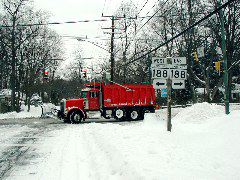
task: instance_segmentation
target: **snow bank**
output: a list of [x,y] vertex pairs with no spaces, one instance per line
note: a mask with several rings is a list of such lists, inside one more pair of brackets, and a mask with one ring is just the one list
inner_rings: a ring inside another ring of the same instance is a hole
[[25,118],[40,117],[41,115],[41,111],[42,113],[41,107],[37,107],[31,106],[30,112],[27,112],[27,107],[24,107],[24,110],[18,113],[16,112],[12,112],[8,113],[0,114],[0,119],[10,119],[21,118]]
[[183,123],[183,124],[187,123],[196,124],[200,124],[205,122],[211,118],[223,116],[225,114],[224,107],[224,106],[214,104],[210,104],[205,102],[203,103],[194,104],[193,106],[189,107],[186,108],[179,112],[173,119],[173,121],[176,121],[176,123]]
[[[30,111],[31,112],[27,112],[27,106],[23,106],[22,109],[24,110],[18,113],[17,112],[3,113],[5,114],[0,114],[0,119],[7,119],[24,118],[36,118],[41,117],[42,113],[42,108],[41,106],[35,107],[36,106],[31,106]],[[45,103],[47,104],[43,104],[43,113],[45,114],[50,113],[55,109],[55,105],[54,105],[50,103]]]

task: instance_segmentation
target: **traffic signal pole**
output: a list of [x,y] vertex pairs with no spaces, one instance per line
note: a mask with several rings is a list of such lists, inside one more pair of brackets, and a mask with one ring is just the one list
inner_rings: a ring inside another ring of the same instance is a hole
[[[221,25],[221,30],[222,46],[223,57],[224,65],[224,82],[225,92],[224,96],[225,108],[225,113],[228,114],[230,113],[229,108],[229,95],[230,91],[229,93],[228,72],[228,66],[226,50],[226,35],[224,25],[224,20],[222,8],[219,12],[220,21]],[[219,4],[218,5],[219,7]]]

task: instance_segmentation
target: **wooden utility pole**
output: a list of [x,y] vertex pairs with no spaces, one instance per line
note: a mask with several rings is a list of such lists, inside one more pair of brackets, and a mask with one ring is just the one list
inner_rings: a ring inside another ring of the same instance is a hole
[[114,58],[114,35],[115,31],[114,22],[115,18],[113,15],[111,19],[112,21],[112,27],[111,42],[111,60],[110,58],[111,64],[111,82],[115,81],[114,80],[114,63],[115,65]]
[[118,17],[112,16],[104,16],[102,13],[102,17],[110,17],[112,22],[112,24],[111,28],[101,28],[104,29],[109,29],[113,30],[111,32],[111,49],[110,54],[111,52],[110,57],[111,69],[110,73],[111,79],[110,77],[111,84],[114,80],[114,67],[115,63],[114,50],[114,43],[115,27],[115,20],[118,20]]
[[167,131],[170,131],[171,132],[172,125],[171,122],[171,91],[172,81],[169,77],[167,80]]
[[[136,19],[136,17],[134,18],[130,17],[126,17],[125,13],[124,16],[121,17],[117,16],[104,16],[102,13],[102,17],[110,17],[112,22],[112,27],[110,28],[101,28],[104,29],[110,29],[112,30],[111,35],[111,50],[110,54],[111,53],[110,57],[111,67],[111,73],[110,71],[111,78],[111,82],[114,82],[114,68],[115,64],[114,47],[114,36],[116,33],[115,34],[115,29],[119,29],[124,30],[126,36],[125,39],[126,37],[125,45],[125,49],[123,53],[124,65],[124,80],[125,82],[126,65],[126,59],[127,43],[128,45],[127,38],[127,32],[126,34],[127,28],[126,19]],[[123,20],[121,19],[125,19],[125,27],[124,29],[118,28],[115,27],[115,20]]]

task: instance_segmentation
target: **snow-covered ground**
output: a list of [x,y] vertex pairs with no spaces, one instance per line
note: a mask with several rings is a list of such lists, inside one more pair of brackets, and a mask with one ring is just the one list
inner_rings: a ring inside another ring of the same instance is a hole
[[26,155],[25,163],[15,166],[7,179],[12,180],[38,180],[93,179],[122,179],[126,180],[139,179],[222,179],[240,179],[240,129],[240,110],[233,110],[230,115],[225,115],[223,106],[201,103],[190,107],[178,109],[173,109],[172,132],[167,132],[166,121],[166,109],[160,110],[154,114],[146,114],[144,121],[136,122],[98,123],[88,123],[76,125],[68,124],[62,124],[62,128],[47,132],[41,136],[35,144],[31,146]]
[[41,106],[39,105],[38,107],[32,106],[31,107],[29,113],[27,110],[27,106],[23,106],[22,109],[22,111],[18,113],[17,112],[3,113],[1,114],[0,112],[0,119],[7,119],[24,118],[37,118],[41,117],[42,113],[50,112],[56,107],[52,104],[50,103],[46,104],[45,102],[45,104]]

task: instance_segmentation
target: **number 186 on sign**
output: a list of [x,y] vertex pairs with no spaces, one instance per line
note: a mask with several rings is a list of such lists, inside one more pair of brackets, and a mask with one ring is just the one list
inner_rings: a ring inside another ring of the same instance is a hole
[[152,69],[152,78],[155,79],[153,78],[157,79],[155,78],[163,79],[167,79],[169,76],[169,69],[161,69],[156,68]]

